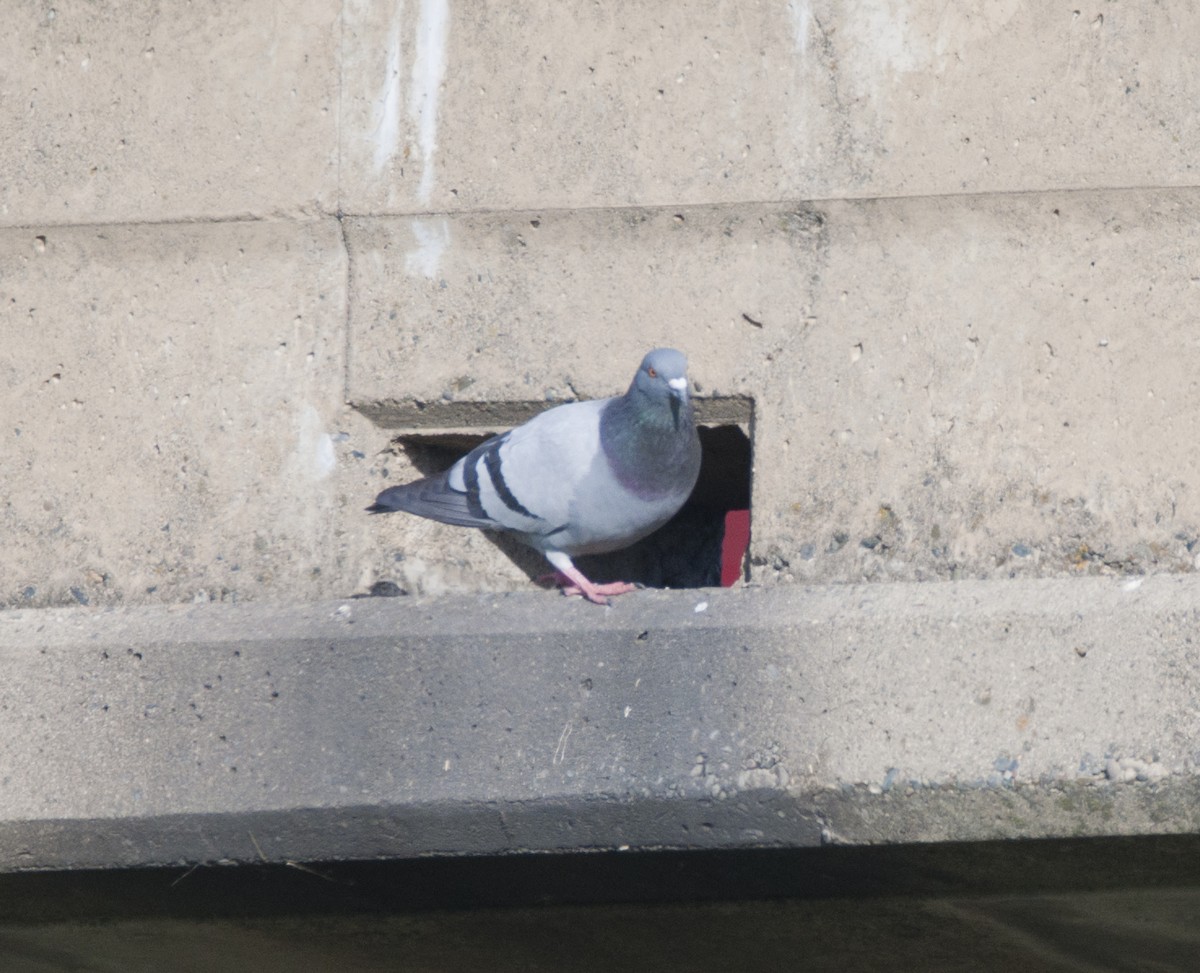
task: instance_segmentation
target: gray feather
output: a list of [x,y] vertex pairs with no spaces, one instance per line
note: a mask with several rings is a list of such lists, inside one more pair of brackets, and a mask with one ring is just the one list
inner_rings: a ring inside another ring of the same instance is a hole
[[445,473],[407,484],[392,487],[380,493],[373,504],[365,509],[372,513],[384,513],[401,511],[452,525],[483,528],[490,528],[496,526],[489,519],[472,514],[465,494],[449,487]]

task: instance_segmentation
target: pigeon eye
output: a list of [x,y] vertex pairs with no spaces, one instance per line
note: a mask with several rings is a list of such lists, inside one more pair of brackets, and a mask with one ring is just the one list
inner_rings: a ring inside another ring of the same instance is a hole
[[651,366],[647,368],[647,372],[650,378],[658,378],[658,373],[654,367]]

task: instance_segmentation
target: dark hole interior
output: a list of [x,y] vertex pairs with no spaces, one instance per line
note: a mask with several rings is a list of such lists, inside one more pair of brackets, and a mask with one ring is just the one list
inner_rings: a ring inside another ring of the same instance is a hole
[[[631,581],[651,587],[690,588],[720,585],[725,516],[729,510],[749,510],[751,490],[751,446],[749,438],[738,425],[700,426],[699,433],[703,452],[700,476],[692,496],[674,518],[655,533],[623,551],[577,558],[577,565],[592,581]],[[487,437],[469,434],[413,434],[398,437],[408,457],[424,476],[443,471]],[[548,573],[549,567],[539,555],[510,537],[499,534],[491,534],[498,546],[533,578]]]

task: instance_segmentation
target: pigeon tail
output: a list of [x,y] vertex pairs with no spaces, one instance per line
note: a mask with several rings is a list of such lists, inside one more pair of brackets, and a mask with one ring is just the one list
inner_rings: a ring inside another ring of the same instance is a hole
[[407,484],[395,486],[382,491],[366,510],[372,513],[406,512],[451,525],[492,529],[499,526],[484,513],[472,510],[468,495],[449,486],[447,475],[443,473]]

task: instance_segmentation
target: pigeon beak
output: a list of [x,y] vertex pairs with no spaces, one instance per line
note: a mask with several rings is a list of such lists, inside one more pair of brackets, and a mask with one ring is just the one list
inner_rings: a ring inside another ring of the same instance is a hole
[[688,391],[686,378],[681,377],[668,380],[671,412],[674,424],[678,429],[681,405],[687,401]]

